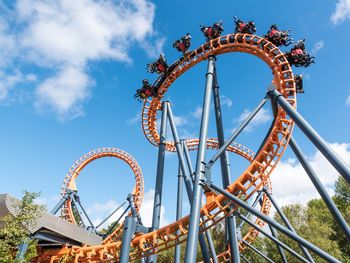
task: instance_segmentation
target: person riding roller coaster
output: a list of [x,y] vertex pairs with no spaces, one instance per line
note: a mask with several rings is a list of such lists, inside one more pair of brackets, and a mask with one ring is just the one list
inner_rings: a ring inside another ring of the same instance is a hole
[[293,41],[293,40],[289,38],[289,30],[281,31],[283,30],[278,30],[278,28],[276,24],[274,24],[270,26],[270,29],[264,37],[266,39],[274,44],[274,45],[278,47],[283,45],[286,46],[290,45]]
[[246,34],[244,33],[250,34],[254,34],[256,31],[256,27],[254,21],[250,21],[247,23],[244,22],[240,19],[235,16],[234,15],[235,29],[235,33],[239,33]]
[[147,97],[156,95],[155,89],[154,88],[149,82],[147,79],[143,79],[142,81],[143,85],[141,89],[137,89],[135,94],[134,97],[136,99],[140,102],[143,100],[145,100]]
[[182,37],[178,40],[174,41],[172,46],[178,50],[178,51],[183,53],[185,56],[191,44],[190,41],[192,37],[191,36],[188,32],[186,35]]
[[304,89],[303,88],[303,80],[302,75],[295,75],[294,78],[296,88],[296,92],[299,93],[305,93]]
[[310,66],[311,63],[315,63],[314,61],[314,57],[311,56],[306,52],[305,47],[305,38],[304,40],[300,40],[294,45],[290,51],[285,53],[287,59],[290,64],[295,66],[298,67],[302,67],[300,66],[306,67]]
[[224,29],[223,27],[223,23],[221,20],[218,22],[214,23],[212,27],[204,26],[201,25],[200,28],[206,38],[207,41],[209,41],[218,37],[219,37]]
[[160,54],[159,59],[157,61],[147,64],[147,68],[148,72],[152,73],[156,72],[158,74],[164,73],[167,74],[168,70],[168,66],[164,54]]

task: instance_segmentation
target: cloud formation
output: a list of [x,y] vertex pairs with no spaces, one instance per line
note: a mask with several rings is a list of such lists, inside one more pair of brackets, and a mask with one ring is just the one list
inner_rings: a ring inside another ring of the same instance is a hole
[[[255,116],[250,122],[244,130],[247,131],[252,131],[257,128],[257,127],[266,123],[272,120],[272,115],[269,110],[264,109],[266,108],[261,108],[257,114]],[[251,111],[247,109],[245,109],[236,121],[239,124],[243,122],[251,113]],[[230,131],[233,132],[234,132],[236,128],[235,128]]]
[[311,51],[312,54],[315,55],[324,47],[324,41],[322,40],[317,42],[316,42],[312,50]]
[[330,18],[332,24],[337,25],[345,21],[350,19],[350,0],[338,0],[337,4],[336,2],[336,7]]
[[[153,25],[155,13],[155,5],[147,0],[111,1],[77,0],[73,1],[65,0],[58,1],[40,0],[17,0],[15,7],[11,14],[6,14],[0,21],[0,53],[6,54],[8,58],[13,60],[17,59],[22,64],[29,64],[37,66],[44,74],[38,77],[40,81],[35,91],[36,103],[37,108],[41,110],[50,110],[56,113],[59,119],[68,119],[83,115],[83,103],[91,96],[91,88],[94,82],[89,75],[89,63],[107,59],[128,63],[133,62],[128,53],[132,45],[138,43],[148,54],[153,56],[162,49],[164,38],[160,38],[154,48],[149,42],[150,38],[157,37]],[[1,95],[5,100],[9,86],[0,88]],[[10,24],[16,24],[16,32],[10,29]],[[6,67],[5,64],[0,64],[0,69]],[[6,68],[7,72],[12,68]]]
[[[111,199],[106,202],[100,203],[97,202],[87,208],[87,212],[90,218],[91,217],[94,224],[95,225],[99,224],[103,220],[115,209],[120,205],[116,200]],[[150,227],[152,226],[153,207],[154,197],[154,189],[149,189],[144,195],[144,199],[140,211],[140,213],[143,225]],[[127,206],[127,203],[123,208],[119,210],[104,223],[99,230],[106,227],[110,225],[114,222],[120,217]],[[166,218],[165,215],[166,212],[164,207],[162,204],[161,208],[160,227],[164,226],[170,223]],[[124,219],[122,217],[122,222]]]
[[[295,158],[290,158],[285,161],[281,161],[277,166],[271,176],[273,188],[273,194],[278,201],[279,206],[295,203],[299,203],[306,204],[311,198],[321,198],[300,163]],[[308,161],[315,171],[321,181],[330,194],[333,194],[334,184],[338,177],[338,173],[328,162],[318,150],[312,155],[307,157]],[[331,143],[330,145],[337,154],[350,166],[350,143]]]
[[346,100],[346,105],[350,106],[350,95],[349,95]]

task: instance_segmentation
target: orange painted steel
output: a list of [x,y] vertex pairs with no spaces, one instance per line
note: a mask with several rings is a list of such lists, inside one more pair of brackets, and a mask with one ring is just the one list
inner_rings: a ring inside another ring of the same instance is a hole
[[[138,212],[142,204],[144,193],[144,181],[141,169],[137,162],[131,155],[124,151],[117,148],[100,148],[91,151],[84,155],[79,159],[75,162],[66,175],[64,182],[61,189],[61,197],[66,193],[67,189],[73,190],[73,191],[77,190],[75,182],[78,176],[85,167],[90,163],[97,159],[108,157],[116,158],[122,160],[128,164],[132,170],[135,176],[135,186],[133,190],[133,194],[135,199],[135,207]],[[77,224],[74,217],[70,199],[68,199],[61,210],[61,217],[70,222]],[[110,242],[110,241],[115,239],[119,234],[122,228],[120,225],[115,231],[104,240],[104,243]]]
[[[111,261],[116,260],[119,256],[119,251],[121,244],[121,237],[123,225],[122,223],[114,233],[113,231],[113,238],[109,237],[103,241],[102,245],[98,246],[74,247],[70,248],[66,247],[58,250],[48,251],[41,251],[37,261],[40,262],[56,262],[66,255],[74,255],[76,262],[90,262],[87,260],[97,260],[105,262],[109,262],[108,257],[112,257]],[[255,153],[248,148],[235,142],[226,149],[230,152],[238,154],[250,162],[254,161]],[[258,233],[255,229],[251,227],[242,239],[250,243],[254,240]],[[271,204],[268,198],[264,197],[262,202],[261,211],[265,215],[269,214]],[[219,145],[216,138],[211,138],[207,140],[207,149],[218,149]],[[192,139],[189,145],[189,150],[196,150],[199,142],[199,140]],[[226,251],[217,256],[220,262],[229,256],[230,251]],[[271,184],[268,177],[268,180],[263,184],[266,185],[271,192]],[[256,224],[263,226],[264,222],[257,218]],[[240,244],[240,248],[242,251],[245,247],[244,244]]]
[[[283,53],[275,46],[265,39],[258,36],[246,34],[232,34],[217,38],[203,45],[186,56],[171,72],[160,85],[157,97],[145,101],[142,112],[142,125],[145,136],[154,145],[158,146],[159,138],[156,126],[157,112],[161,107],[161,100],[173,82],[191,67],[204,60],[211,55],[219,55],[231,52],[245,52],[256,56],[263,60],[271,69],[274,77],[273,82],[277,89],[295,109],[296,103],[294,76],[291,68]],[[293,129],[294,123],[281,108],[278,108],[277,114],[274,120],[273,127],[268,135],[267,139],[248,167],[235,182],[225,189],[229,192],[247,200],[268,181],[270,175],[286,149]],[[139,234],[134,237],[131,245],[130,260],[138,259],[143,255],[153,254],[167,249],[185,241],[188,231],[189,215],[158,230],[145,234]],[[114,262],[119,256],[120,240],[98,246],[76,247],[52,251],[45,251],[41,253],[42,262],[56,262],[66,254],[74,255],[74,262],[91,262],[95,261]],[[207,198],[207,202],[201,209],[201,216],[206,216],[206,220],[201,221],[200,226],[201,232],[214,226],[234,211],[228,208],[235,204],[224,196],[213,192],[211,197]],[[175,151],[174,142],[167,142],[166,147],[167,151]],[[195,148],[197,138],[186,142],[189,148]]]

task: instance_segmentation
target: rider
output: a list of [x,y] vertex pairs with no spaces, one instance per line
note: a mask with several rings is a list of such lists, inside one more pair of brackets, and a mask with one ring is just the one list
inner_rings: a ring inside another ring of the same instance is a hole
[[200,28],[204,35],[207,39],[207,41],[214,39],[220,36],[222,31],[224,30],[223,25],[223,23],[221,19],[219,22],[214,23],[212,27],[202,26],[201,24]]
[[247,23],[244,22],[240,19],[235,16],[234,15],[235,29],[235,33],[243,33],[254,34],[256,31],[256,29],[254,21],[250,21]]
[[295,75],[294,78],[295,83],[296,87],[296,92],[299,93],[303,93],[305,92],[303,88],[303,80],[302,75]]
[[142,85],[143,84],[141,89],[137,89],[135,94],[134,97],[135,98],[139,101],[146,99],[147,97],[156,95],[154,88],[149,82],[147,79],[143,79],[142,81]]
[[270,26],[270,30],[268,32],[268,37],[272,39],[272,38],[277,37],[280,33],[276,24],[274,24]]
[[290,50],[292,56],[299,55],[301,55],[305,53],[305,42],[304,44],[305,39],[301,40],[300,40],[292,47],[291,52]]
[[305,48],[305,39],[301,40],[299,40],[292,48],[290,51],[285,53],[286,57],[287,57],[288,61],[291,65],[295,65],[297,67],[302,67],[300,66],[306,67],[310,66],[311,63],[314,63],[314,57],[311,57],[308,53]]
[[290,30],[283,31],[279,30],[276,24],[272,24],[274,25],[271,25],[269,30],[265,36],[263,37],[265,38],[269,41],[273,43],[274,45],[279,46],[283,45],[286,46],[290,45],[293,41],[293,40],[289,38],[289,32]]
[[142,90],[147,96],[151,96],[154,95],[154,91],[152,85],[150,85],[149,81],[147,79],[143,79],[142,82],[143,83]]
[[189,48],[191,44],[190,41],[192,37],[191,36],[188,32],[186,35],[180,38],[180,39],[173,42],[173,47],[177,49],[179,52],[183,52],[184,56],[185,54]]
[[168,69],[168,67],[164,54],[160,54],[158,60],[152,63],[147,64],[147,68],[148,72],[152,73],[156,72],[157,74],[166,73],[167,73]]

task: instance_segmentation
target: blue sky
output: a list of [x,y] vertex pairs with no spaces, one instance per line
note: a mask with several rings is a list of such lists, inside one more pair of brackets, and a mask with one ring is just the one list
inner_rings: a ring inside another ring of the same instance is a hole
[[[149,144],[142,132],[140,121],[141,104],[135,101],[132,96],[144,77],[153,80],[157,77],[146,72],[146,64],[154,60],[163,51],[169,62],[177,60],[179,54],[170,44],[186,33],[191,33],[193,49],[205,41],[199,29],[199,25],[210,25],[220,19],[224,21],[225,33],[233,32],[233,15],[256,22],[258,35],[264,35],[271,24],[276,23],[283,29],[292,29],[292,37],[297,40],[305,37],[307,49],[316,57],[316,64],[306,69],[294,69],[295,74],[304,74],[305,94],[298,95],[298,110],[336,150],[346,162],[350,163],[349,117],[350,113],[350,53],[347,48],[350,37],[350,0],[326,1],[295,1],[287,4],[282,1],[222,1],[218,4],[211,1],[151,1],[143,0],[121,1],[99,1],[85,0],[67,1],[0,0],[0,74],[1,162],[0,169],[1,183],[0,190],[20,197],[22,190],[41,191],[43,200],[50,209],[57,201],[64,176],[75,160],[92,149],[103,147],[117,147],[130,153],[139,163],[144,173],[146,198],[145,205],[151,207],[156,168],[157,148]],[[266,88],[271,81],[271,70],[256,58],[246,54],[230,54],[218,57],[217,66],[224,111],[224,123],[226,137],[234,129],[245,114],[254,108],[264,95]],[[127,166],[120,161],[111,159],[96,160],[80,174],[77,185],[84,204],[96,220],[109,212],[115,204],[120,203],[133,186],[133,176]],[[198,137],[199,117],[206,66],[205,62],[192,69],[175,82],[166,97],[172,102],[180,134],[185,137]],[[282,204],[307,200],[317,195],[291,153],[287,150],[285,157],[273,177],[273,188],[276,196]],[[174,154],[167,154],[163,222],[174,220],[174,203],[177,162]],[[331,191],[336,175],[306,138],[296,129],[295,136],[324,182]],[[270,107],[265,107],[252,126],[236,141],[256,150],[271,121]],[[247,163],[235,157],[231,157],[233,179],[246,167]],[[216,133],[211,111],[210,136],[215,137]],[[149,209],[144,209],[143,216],[149,219]]]

